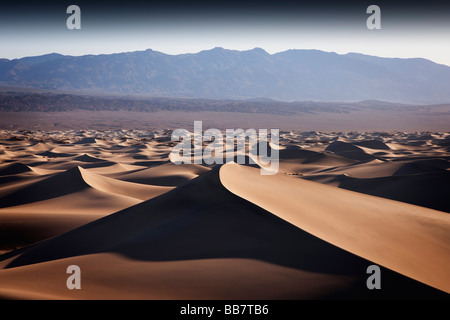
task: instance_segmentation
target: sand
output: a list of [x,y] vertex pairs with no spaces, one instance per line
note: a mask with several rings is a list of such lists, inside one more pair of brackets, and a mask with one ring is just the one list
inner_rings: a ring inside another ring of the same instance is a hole
[[[222,165],[191,164],[175,165],[168,160],[171,149],[170,132],[166,130],[96,130],[32,131],[0,130],[0,255],[0,299],[231,299],[438,298],[447,298],[450,291],[450,176],[449,133],[437,132],[326,132],[281,131],[280,136],[280,170],[275,176],[261,176],[258,166],[229,163]],[[382,290],[369,290],[366,285],[367,267],[374,264],[382,268]],[[82,290],[69,290],[66,286],[68,265],[79,265],[82,273]]]

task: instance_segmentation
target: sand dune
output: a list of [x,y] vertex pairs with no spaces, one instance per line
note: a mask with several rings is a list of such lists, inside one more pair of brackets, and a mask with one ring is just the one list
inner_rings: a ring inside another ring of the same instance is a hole
[[[148,262],[147,270],[142,264],[139,273],[125,273],[120,279],[122,291],[141,291],[140,298],[200,298],[208,296],[212,298],[237,298],[242,289],[245,293],[249,281],[234,283],[231,289],[228,283],[221,281],[225,266],[232,268],[234,280],[246,278],[247,270],[260,264],[260,269],[253,269],[252,285],[267,287],[266,291],[258,293],[261,298],[273,298],[292,297],[294,293],[299,297],[309,294],[314,297],[324,297],[342,292],[356,294],[363,290],[358,275],[371,263],[303,230],[309,228],[309,214],[298,209],[276,216],[254,204],[230,193],[227,189],[237,191],[233,181],[237,176],[250,175],[252,179],[262,177],[256,169],[227,164],[220,169],[208,173],[166,194],[91,223],[59,236],[37,244],[5,259],[0,265],[6,272],[0,276],[10,277],[10,269],[19,270],[26,273],[33,271],[47,276],[46,293],[33,293],[38,297],[70,297],[70,292],[60,289],[47,268],[53,269],[56,261],[68,260],[72,263],[88,268],[94,264],[103,265],[102,273],[116,274],[118,269],[105,261],[111,259],[111,253],[119,254],[121,262],[117,266],[121,269],[129,265],[136,267],[138,261]],[[167,280],[189,268],[193,263],[199,270],[208,270],[205,274],[198,272],[196,278],[196,288],[202,288],[201,292],[194,293],[188,288],[192,282],[184,280],[176,286],[167,286]],[[94,288],[88,294],[89,298],[117,297],[108,290],[107,282],[87,280],[85,286]],[[302,182],[288,178],[276,177],[277,181],[287,179],[290,187],[298,185],[294,191],[304,191],[302,184],[312,184],[329,191],[348,192],[306,181]],[[391,283],[410,282],[410,286],[421,292],[430,290],[413,281],[391,273]],[[168,265],[169,271],[159,273],[158,280],[154,278],[153,265],[158,270],[162,263]],[[144,289],[137,281],[137,277],[149,278],[154,285]],[[439,251],[429,255],[438,263],[449,259]],[[300,217],[295,225],[288,223],[293,214]],[[276,281],[280,275],[291,278],[290,282]],[[272,282],[278,282],[278,288],[276,292],[269,289]],[[315,279],[319,284],[300,285]],[[203,204],[199,209],[191,210],[196,203]],[[441,249],[448,254],[448,246],[444,243]],[[281,198],[292,204],[292,196]],[[3,295],[11,295],[12,288],[8,288]],[[319,229],[329,231],[327,226],[318,225]],[[163,296],[155,288],[163,288]],[[216,279],[213,283],[208,282],[211,276]],[[26,284],[20,282],[19,287],[26,288]],[[251,199],[260,204],[261,199]],[[13,272],[14,277],[19,277],[18,272]],[[424,251],[430,248],[424,243]],[[363,249],[370,249],[370,244]],[[331,238],[338,236],[332,233]]]
[[[105,299],[187,299],[227,299],[234,297],[239,300],[244,299],[308,299],[321,298],[334,291],[336,287],[344,287],[352,281],[346,276],[339,276],[299,270],[268,263],[260,260],[240,259],[206,259],[186,260],[181,263],[176,261],[154,262],[128,259],[119,254],[100,254],[55,260],[47,263],[2,270],[0,276],[3,285],[0,289],[0,299],[96,299],[100,298]],[[65,284],[66,274],[54,273],[55,270],[64,270],[71,264],[78,264],[83,271],[83,277],[89,280],[82,284],[82,290],[62,290],[58,284]],[[41,278],[33,278],[32,274],[40,274]],[[36,290],[30,289],[30,283],[34,283]],[[293,286],[292,282],[302,285]],[[127,277],[118,277],[126,273]],[[111,266],[106,270],[105,265]],[[50,277],[53,281],[49,282]]]
[[435,173],[445,173],[450,164],[446,159],[439,159],[425,160],[414,160],[392,161],[387,161],[373,160],[373,161],[360,164],[354,163],[350,165],[336,166],[325,171],[321,171],[330,174],[345,174],[348,176],[356,178],[375,178],[379,177],[402,176],[417,174],[437,172]]
[[117,179],[132,182],[165,186],[177,186],[186,182],[196,177],[209,171],[209,168],[199,165],[191,164],[193,165],[186,165],[182,164],[178,165],[168,162],[168,163],[142,170],[138,170],[131,173],[120,174],[113,176]]
[[24,164],[19,162],[15,162],[15,163],[8,164],[1,166],[0,167],[0,176],[13,175],[29,172],[32,172],[32,169],[28,167],[28,166]]
[[383,142],[379,140],[364,140],[362,141],[356,142],[355,144],[362,147],[373,149],[384,150],[388,150],[390,149],[388,145]]
[[84,155],[73,158],[73,160],[82,162],[93,163],[104,162],[105,160],[97,158],[87,154],[82,154]]
[[48,151],[53,149],[53,146],[50,144],[40,142],[36,142],[38,143],[33,144],[28,147],[29,150],[37,152],[43,152]]
[[339,187],[346,189],[395,200],[405,202],[439,210],[446,212],[450,212],[450,207],[448,197],[450,193],[450,172],[447,171],[443,172],[435,172],[418,174],[404,175],[394,175],[390,177],[364,178],[366,179],[358,178],[346,177],[339,183]]
[[25,185],[21,184],[8,189],[2,188],[4,196],[0,198],[0,215],[2,222],[0,236],[2,247],[18,247],[59,234],[98,218],[136,204],[143,200],[157,196],[170,190],[171,188],[155,186],[141,185],[115,180],[97,175],[81,168],[77,167]]
[[365,152],[359,147],[353,144],[340,141],[335,141],[330,143],[325,150],[346,158],[357,160],[359,161],[372,160],[374,159],[374,156]]
[[[19,162],[0,166],[0,216],[2,223],[0,229],[0,241],[2,250],[18,247],[62,233],[91,221],[151,198],[155,197],[172,189],[172,187],[146,185],[112,179],[98,174],[78,166],[65,170],[56,170],[46,169],[38,165],[32,167]],[[123,172],[127,172],[126,168],[118,164]],[[86,158],[82,156],[84,160],[91,160]]]
[[321,171],[332,168],[339,167],[355,163],[357,161],[332,154],[303,149],[296,147],[292,147],[290,148],[279,150],[280,165],[279,166],[282,172],[290,174],[301,174]]
[[173,188],[168,187],[148,185],[146,183],[145,185],[141,184],[117,180],[106,177],[90,172],[86,169],[79,167],[78,168],[85,182],[90,186],[98,190],[111,194],[116,194],[138,199],[141,200],[146,200],[167,192]]
[[[341,298],[447,298],[450,291],[450,255],[449,156],[445,144],[448,133],[361,133],[281,132],[280,137],[280,170],[276,176],[262,176],[257,165],[239,165],[232,163],[214,167],[194,164],[175,165],[169,161],[170,131],[78,131],[64,132],[35,132],[32,139],[23,132],[0,132],[0,172],[0,254],[0,298],[7,299],[316,299]],[[82,271],[82,290],[68,290],[65,285],[67,265],[78,264]],[[366,288],[367,268],[371,263],[382,267],[382,290],[372,291]]]
[[279,216],[283,219],[327,241],[367,259],[420,281],[449,292],[450,288],[450,276],[443,266],[450,262],[449,234],[445,232],[450,226],[450,217],[444,213],[356,193],[352,193],[312,182],[297,180],[278,176],[272,177],[259,176],[253,172],[251,168],[225,166],[221,172],[222,181],[229,190]]
[[72,157],[76,155],[74,154],[64,153],[49,151],[47,149],[47,151],[36,153],[35,156],[45,158],[61,158]]

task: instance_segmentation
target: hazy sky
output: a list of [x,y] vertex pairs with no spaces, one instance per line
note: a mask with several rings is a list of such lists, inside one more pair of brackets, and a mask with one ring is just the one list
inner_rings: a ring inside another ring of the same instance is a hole
[[[244,5],[238,2],[214,1],[209,5],[188,1],[164,1],[164,4],[143,3],[132,1],[18,1],[4,1],[0,2],[0,58],[10,59],[45,54],[54,52],[71,55],[110,53],[151,49],[171,54],[192,53],[219,46],[229,49],[245,50],[260,47],[271,53],[292,49],[316,49],[341,53],[355,52],[386,57],[421,57],[450,66],[450,1],[429,0],[418,3],[408,1],[398,4],[388,1],[316,1],[306,2],[298,1],[295,5],[282,1],[246,1]],[[381,30],[369,30],[366,26],[367,15],[366,10],[370,4],[378,4],[381,9]],[[68,15],[65,8],[76,3],[81,9],[81,30],[68,30],[66,26]]]

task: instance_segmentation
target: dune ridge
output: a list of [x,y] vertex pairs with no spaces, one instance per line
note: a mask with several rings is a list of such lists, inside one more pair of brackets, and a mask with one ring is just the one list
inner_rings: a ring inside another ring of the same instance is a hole
[[[450,276],[443,265],[448,265],[450,258],[450,236],[444,231],[450,229],[450,218],[448,214],[433,210],[351,192],[307,181],[293,180],[283,177],[266,177],[255,174],[251,168],[233,165],[237,168],[230,169],[231,164],[222,168],[221,173],[222,181],[228,190],[256,204],[304,230],[329,242],[376,263],[387,267],[450,293]],[[322,198],[326,194],[326,201]]]

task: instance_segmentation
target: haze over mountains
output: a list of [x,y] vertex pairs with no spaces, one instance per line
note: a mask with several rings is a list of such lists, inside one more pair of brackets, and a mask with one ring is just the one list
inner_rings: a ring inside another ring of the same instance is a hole
[[266,98],[288,101],[318,100],[323,101],[346,101],[379,100],[407,103],[442,103],[450,101],[450,67],[419,58],[413,59],[383,58],[353,53],[343,55],[315,50],[290,50],[274,54],[270,54],[259,48],[246,51],[227,50],[220,47],[193,54],[170,55],[151,50],[106,55],[66,56],[55,54],[11,60],[4,59],[0,60],[0,85],[26,87],[44,89],[107,92],[134,94],[142,94],[150,96],[216,99],[243,99]]

